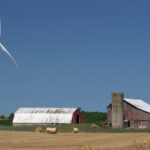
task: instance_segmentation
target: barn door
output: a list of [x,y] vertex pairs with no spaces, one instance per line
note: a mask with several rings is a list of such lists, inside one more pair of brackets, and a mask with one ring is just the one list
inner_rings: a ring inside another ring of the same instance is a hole
[[76,115],[76,123],[79,124],[80,123],[80,119],[79,115]]

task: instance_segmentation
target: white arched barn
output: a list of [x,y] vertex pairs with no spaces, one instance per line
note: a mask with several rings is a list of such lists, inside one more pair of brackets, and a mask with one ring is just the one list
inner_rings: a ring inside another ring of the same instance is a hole
[[79,109],[77,108],[19,108],[14,115],[13,124],[14,125],[26,125],[43,124],[43,125],[50,124],[57,124],[62,123],[66,124],[77,123],[81,123],[83,122],[81,113]]

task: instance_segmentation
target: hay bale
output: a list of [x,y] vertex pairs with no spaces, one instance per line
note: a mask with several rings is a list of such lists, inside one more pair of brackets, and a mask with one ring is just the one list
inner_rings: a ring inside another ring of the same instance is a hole
[[90,128],[99,128],[99,126],[97,126],[97,125],[93,123],[94,124],[90,125]]
[[48,133],[55,134],[57,133],[57,128],[46,128],[46,132]]
[[72,128],[72,131],[70,132],[74,133],[78,133],[79,129],[78,131],[78,128]]
[[37,133],[41,133],[42,132],[42,128],[38,127],[39,128],[36,128],[35,132]]

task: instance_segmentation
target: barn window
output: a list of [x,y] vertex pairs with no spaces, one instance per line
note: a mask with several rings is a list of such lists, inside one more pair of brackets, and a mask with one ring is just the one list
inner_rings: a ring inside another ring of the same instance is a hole
[[111,127],[112,127],[112,123],[108,123],[108,126]]
[[139,119],[138,124],[141,125],[141,120],[140,121]]

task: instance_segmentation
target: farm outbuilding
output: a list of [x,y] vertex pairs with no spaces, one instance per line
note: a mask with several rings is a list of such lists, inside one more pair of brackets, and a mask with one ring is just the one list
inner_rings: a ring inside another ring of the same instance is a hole
[[132,99],[124,98],[124,94],[122,93],[112,93],[112,104],[110,104],[107,108],[107,120],[108,126],[112,126],[114,128],[121,128],[125,127],[138,128],[150,128],[150,105],[142,100],[138,99]]
[[25,125],[42,124],[44,125],[49,124],[58,124],[62,123],[67,124],[76,124],[81,123],[83,122],[82,117],[82,115],[79,109],[77,108],[19,108],[14,115],[13,124],[14,125]]

